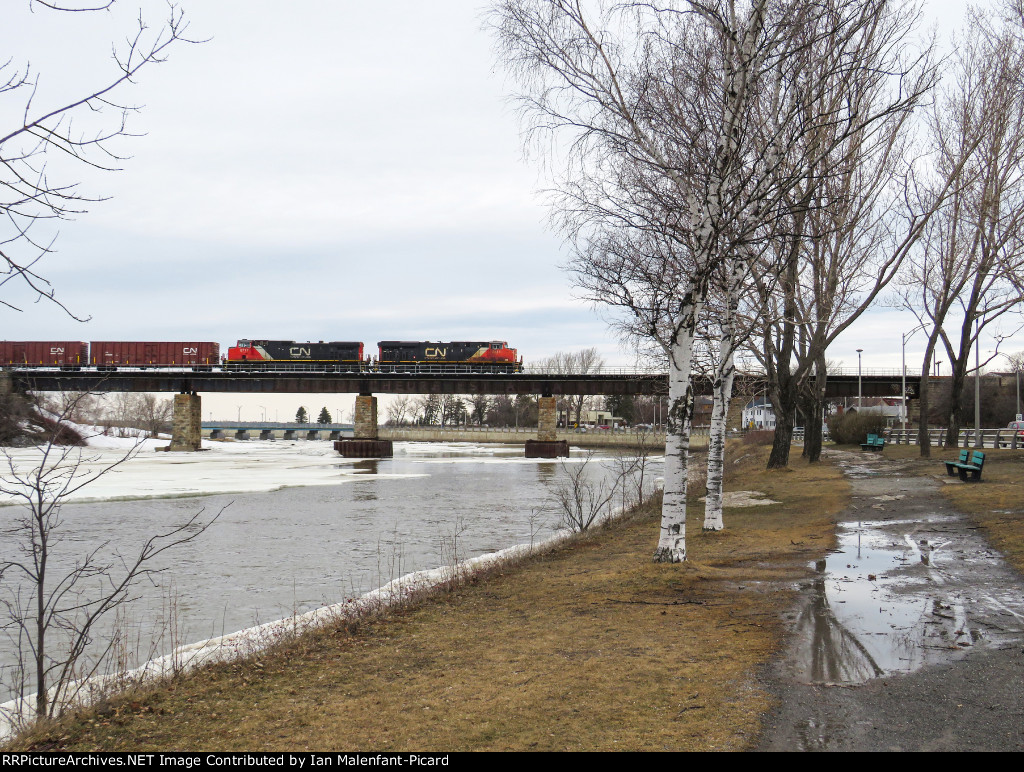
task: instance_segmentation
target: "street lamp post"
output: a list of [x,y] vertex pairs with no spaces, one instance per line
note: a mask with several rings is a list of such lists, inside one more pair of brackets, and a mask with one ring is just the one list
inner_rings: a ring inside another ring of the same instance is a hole
[[922,323],[909,332],[902,335],[902,404],[901,408],[902,416],[902,429],[905,433],[907,429],[906,380],[905,344],[907,340],[919,331],[925,327]]
[[858,357],[858,412],[862,412],[862,380],[861,355],[864,349],[857,349]]
[[982,448],[981,436],[980,415],[980,347],[979,320],[975,319],[976,334],[975,346],[976,356],[975,399],[975,427],[974,448]]
[[238,411],[237,416],[237,420],[240,424],[241,420],[240,415],[242,407],[242,405],[238,405],[237,408]]

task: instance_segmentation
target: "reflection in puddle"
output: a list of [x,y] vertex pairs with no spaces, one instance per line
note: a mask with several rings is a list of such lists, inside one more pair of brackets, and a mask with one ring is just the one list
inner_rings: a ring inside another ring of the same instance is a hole
[[[927,664],[963,656],[964,650],[975,645],[997,645],[1020,637],[1024,605],[1008,585],[975,583],[971,568],[999,560],[977,537],[944,531],[951,518],[937,517],[919,521],[881,521],[841,526],[839,549],[817,563],[807,602],[795,620],[797,653],[792,664],[801,680],[817,683],[855,684],[888,674],[912,672]],[[993,623],[993,614],[1003,618],[1004,624]]]

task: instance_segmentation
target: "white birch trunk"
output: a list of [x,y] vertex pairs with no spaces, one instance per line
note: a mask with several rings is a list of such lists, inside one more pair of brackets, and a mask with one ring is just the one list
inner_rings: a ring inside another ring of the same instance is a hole
[[724,317],[721,321],[721,334],[713,390],[714,401],[709,436],[707,467],[707,489],[703,530],[718,531],[724,529],[722,506],[723,496],[725,446],[727,420],[735,373],[735,353],[737,346],[735,324],[741,287],[749,271],[749,261],[745,264],[734,260],[729,276]]
[[684,318],[691,322],[680,325],[674,338],[669,355],[669,408],[666,428],[665,481],[659,542],[654,558],[656,562],[678,563],[686,560],[685,534],[688,462],[692,411],[692,385],[690,373],[693,353],[694,327],[692,323],[700,304],[695,302],[692,308],[684,309]]
[[718,531],[724,529],[724,524],[722,508],[723,495],[724,462],[727,418],[735,371],[733,337],[730,330],[728,337],[723,333],[722,348],[717,365],[714,388],[714,400],[709,437],[707,469],[707,492],[705,506],[704,530]]

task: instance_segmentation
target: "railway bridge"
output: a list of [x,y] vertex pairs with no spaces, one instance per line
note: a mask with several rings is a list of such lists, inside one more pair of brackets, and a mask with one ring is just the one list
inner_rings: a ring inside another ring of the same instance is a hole
[[[89,368],[63,369],[56,367],[13,367],[0,372],[0,391],[175,392],[172,439],[168,451],[194,451],[200,448],[202,392],[356,394],[354,438],[335,443],[342,454],[357,457],[390,455],[390,441],[377,439],[377,394],[462,394],[539,395],[538,439],[527,441],[527,455],[568,453],[555,442],[556,400],[562,395],[667,395],[667,374],[608,368],[586,374],[546,372],[502,373],[475,372],[468,368],[437,372],[437,367],[409,368],[409,372],[327,372],[300,365],[284,365],[274,369],[243,370],[214,367]],[[827,397],[890,396],[902,394],[902,377],[898,371],[882,373],[874,371],[864,375],[841,373],[827,376],[826,393]],[[764,374],[739,373],[733,393],[749,395],[765,388]],[[912,399],[917,395],[919,375],[906,377],[907,398]],[[711,394],[710,380],[697,376],[694,384],[696,394]]]

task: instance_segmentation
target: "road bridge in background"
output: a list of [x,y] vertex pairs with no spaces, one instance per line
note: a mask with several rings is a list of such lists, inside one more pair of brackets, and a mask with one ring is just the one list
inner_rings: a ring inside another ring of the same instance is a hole
[[339,440],[344,436],[353,437],[354,425],[350,423],[271,422],[263,421],[250,422],[234,421],[211,421],[201,421],[201,431],[212,439],[224,439],[230,434],[234,439],[247,440],[257,432],[260,440],[276,439],[280,435],[283,440],[292,440],[303,438],[310,440],[320,439],[320,435],[326,434],[330,440]]

